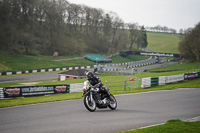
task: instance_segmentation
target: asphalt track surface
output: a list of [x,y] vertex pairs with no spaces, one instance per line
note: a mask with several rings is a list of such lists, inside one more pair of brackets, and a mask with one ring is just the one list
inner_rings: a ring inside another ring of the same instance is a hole
[[118,107],[115,111],[108,109],[97,109],[96,112],[91,112],[87,111],[83,104],[82,99],[37,104],[3,108],[0,109],[0,132],[3,133],[115,133],[121,131],[133,129],[156,124],[165,123],[167,120],[176,119],[186,120],[192,118],[200,116],[200,88],[189,88],[187,89],[167,90],[133,94],[121,95],[115,96],[118,102]]

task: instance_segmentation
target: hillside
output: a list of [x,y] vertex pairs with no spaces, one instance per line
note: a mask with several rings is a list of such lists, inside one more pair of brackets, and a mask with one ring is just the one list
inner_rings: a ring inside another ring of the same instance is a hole
[[[95,63],[89,61],[84,59],[70,60],[64,60],[66,59],[70,59],[70,58],[79,56],[81,55],[67,56],[60,56],[56,58],[51,56],[36,56],[16,55],[10,55],[6,53],[2,52],[0,52],[0,72],[13,71],[20,71],[36,69],[49,68],[61,67],[74,66],[79,66],[94,65]],[[163,33],[154,33],[148,32],[147,35],[148,43],[148,48],[158,52],[177,53],[178,53],[178,49],[177,48],[179,40],[180,40],[178,35],[169,34]],[[114,56],[112,59],[113,63],[127,62],[146,59],[146,57],[142,56],[137,56],[125,58],[123,58],[119,56]],[[56,61],[58,59],[62,59],[58,61]]]
[[[89,61],[85,59],[75,59],[73,60],[73,57],[67,56],[62,56],[55,58],[57,57],[49,56],[35,56],[17,55],[10,55],[6,53],[0,52],[0,72],[15,71],[21,71],[37,69],[52,68],[70,67],[77,66],[84,66],[95,65],[96,63]],[[148,57],[142,56],[131,56],[127,58],[124,58],[118,55],[112,58],[112,62],[114,63],[127,62],[142,60],[146,59]],[[71,58],[72,58],[72,60],[67,60]]]
[[178,43],[179,43],[181,39],[180,40],[180,35],[174,34],[163,33],[147,32],[147,36],[148,44],[147,48],[151,49],[152,50],[157,52],[170,53],[179,53],[178,48]]

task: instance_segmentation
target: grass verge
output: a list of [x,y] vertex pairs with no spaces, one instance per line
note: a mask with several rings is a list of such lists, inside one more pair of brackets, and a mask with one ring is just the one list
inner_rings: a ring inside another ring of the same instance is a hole
[[121,133],[199,133],[200,129],[200,121],[193,122],[189,122],[178,120],[170,120],[165,123],[166,124],[150,127],[141,129],[137,129],[128,131],[120,132]]

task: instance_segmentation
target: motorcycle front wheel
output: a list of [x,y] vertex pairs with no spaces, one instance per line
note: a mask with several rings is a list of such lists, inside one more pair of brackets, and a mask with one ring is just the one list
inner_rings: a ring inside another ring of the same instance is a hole
[[110,94],[110,104],[108,106],[111,110],[115,110],[117,107],[117,102],[114,96]]
[[92,112],[94,112],[96,109],[96,104],[93,98],[92,100],[89,95],[85,95],[87,96],[84,96],[84,104],[87,109]]

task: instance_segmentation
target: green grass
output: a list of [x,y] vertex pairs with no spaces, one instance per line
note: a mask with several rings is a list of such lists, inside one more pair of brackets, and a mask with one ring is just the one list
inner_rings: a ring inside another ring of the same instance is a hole
[[156,52],[171,53],[179,53],[178,48],[178,44],[180,41],[180,35],[179,35],[164,33],[147,32],[147,36],[148,44],[147,48],[148,48]]
[[[0,72],[11,71],[20,71],[37,69],[50,68],[61,67],[78,66],[82,66],[87,64],[88,65],[93,65],[96,63],[92,62],[91,62],[85,59],[81,59],[65,61],[54,61],[58,58],[47,56],[35,56],[17,55],[9,55],[6,53],[0,52]],[[67,60],[67,57],[60,57],[60,59],[66,58]]]
[[193,122],[189,122],[178,120],[170,120],[165,123],[166,124],[155,126],[150,127],[141,129],[137,129],[129,131],[121,132],[119,133],[199,133],[200,129],[200,121]]
[[67,100],[78,99],[82,98],[82,93],[68,93],[66,94],[61,94],[53,95],[45,96],[31,97],[19,98],[15,98],[7,100],[0,100],[0,108],[5,107],[15,106],[22,105],[32,104],[39,103],[51,102],[60,101]]
[[146,56],[138,56],[140,55],[129,56],[126,58],[120,57],[122,56],[117,55],[117,56],[112,57],[112,63],[117,63],[130,62],[135,61],[144,60],[150,57]]
[[185,63],[181,61],[182,62],[180,62],[176,64],[165,67],[163,64],[164,67],[159,68],[155,69],[147,70],[150,72],[159,71],[157,72],[162,71],[181,71],[186,72],[184,71],[189,72],[200,71],[200,62],[197,62]]

